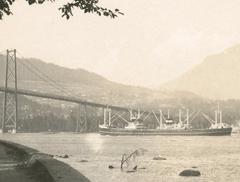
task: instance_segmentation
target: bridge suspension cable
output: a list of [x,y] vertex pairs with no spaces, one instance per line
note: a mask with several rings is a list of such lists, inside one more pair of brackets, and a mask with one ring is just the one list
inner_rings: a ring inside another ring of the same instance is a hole
[[[33,64],[29,61],[26,59],[21,59],[23,60],[18,62],[23,65],[26,68],[32,73],[36,76],[41,80],[52,86],[54,88],[62,93],[63,93],[68,96],[73,96],[78,97],[76,96],[72,93],[67,90],[67,89],[60,85],[55,81],[48,76],[48,75],[44,73]],[[22,58],[23,58],[22,54],[17,51],[18,54],[22,56]],[[24,62],[24,61],[28,63],[27,64],[25,63]]]

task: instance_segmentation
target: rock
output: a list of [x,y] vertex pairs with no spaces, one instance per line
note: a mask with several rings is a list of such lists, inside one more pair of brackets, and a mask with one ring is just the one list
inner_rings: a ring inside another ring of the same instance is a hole
[[188,169],[187,170],[183,170],[179,175],[180,176],[200,176],[201,175],[200,171],[196,170]]
[[128,170],[127,173],[131,173],[136,172],[136,170]]
[[197,166],[192,166],[192,168],[197,168]]
[[88,160],[82,159],[84,160],[80,160],[79,162],[88,162]]
[[153,157],[153,160],[166,160],[166,158],[159,156],[155,157]]
[[111,165],[108,166],[109,169],[113,169],[114,167]]
[[66,155],[61,156],[63,155],[56,155],[56,157],[61,158],[69,158],[69,155],[65,154]]
[[62,155],[62,158],[69,158],[69,157],[66,153],[63,157]]

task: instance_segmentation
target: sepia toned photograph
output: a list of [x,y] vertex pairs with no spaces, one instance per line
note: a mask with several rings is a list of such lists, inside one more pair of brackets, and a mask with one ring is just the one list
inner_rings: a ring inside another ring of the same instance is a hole
[[240,182],[240,30],[240,0],[141,0],[135,1],[123,0],[0,0],[0,182],[227,182]]

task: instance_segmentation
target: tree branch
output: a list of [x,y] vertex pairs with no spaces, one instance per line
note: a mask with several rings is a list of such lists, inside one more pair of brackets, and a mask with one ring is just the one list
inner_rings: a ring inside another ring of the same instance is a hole
[[[118,17],[118,15],[125,15],[117,9],[113,10],[98,6],[98,0],[73,0],[73,1],[63,5],[63,6],[58,9],[62,12],[62,17],[64,17],[67,19],[69,19],[72,15],[73,17],[73,10],[74,8],[78,8],[84,12],[85,13],[94,13],[100,16],[102,15],[107,17],[114,18]],[[0,0],[0,20],[2,20],[4,15],[11,15],[12,13],[10,7],[13,4],[15,0]],[[37,4],[41,4],[45,2],[46,0],[25,0],[27,1],[29,5]],[[49,1],[54,2],[54,0],[47,0]]]

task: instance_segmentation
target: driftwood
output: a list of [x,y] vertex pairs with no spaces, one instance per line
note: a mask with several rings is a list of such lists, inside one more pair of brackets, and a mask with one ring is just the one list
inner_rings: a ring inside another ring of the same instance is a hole
[[[145,151],[146,153],[146,149],[143,149],[141,148],[136,150],[130,154],[126,155],[128,154],[124,154],[122,155],[121,164],[121,169],[123,169],[123,165],[126,164],[127,164],[127,167],[132,159],[134,162],[137,156],[145,155],[144,154]],[[137,165],[132,169],[137,170]]]

